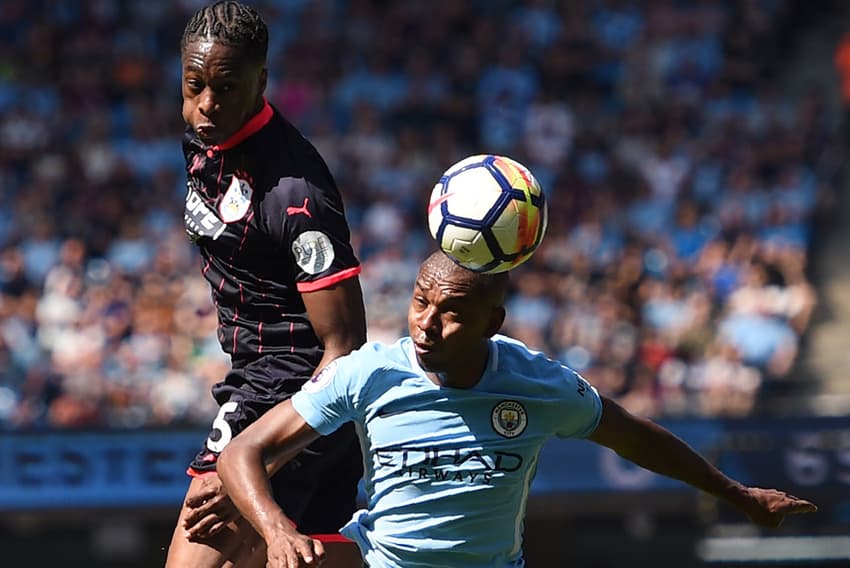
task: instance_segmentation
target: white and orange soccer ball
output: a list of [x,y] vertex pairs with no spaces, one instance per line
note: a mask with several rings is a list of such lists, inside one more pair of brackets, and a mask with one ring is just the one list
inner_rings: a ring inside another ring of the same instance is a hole
[[446,170],[432,191],[428,208],[428,224],[430,232],[440,248],[458,264],[476,272],[497,273],[512,269],[529,259],[541,243],[547,227],[547,207],[545,197],[540,185],[526,167],[511,158],[494,155],[476,155],[461,160]]

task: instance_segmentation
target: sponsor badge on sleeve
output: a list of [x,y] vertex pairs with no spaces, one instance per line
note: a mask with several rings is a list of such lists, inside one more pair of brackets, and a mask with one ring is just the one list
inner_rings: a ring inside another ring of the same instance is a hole
[[302,390],[310,393],[317,392],[328,386],[332,381],[335,374],[336,365],[336,361],[332,361],[309,380],[302,385]]

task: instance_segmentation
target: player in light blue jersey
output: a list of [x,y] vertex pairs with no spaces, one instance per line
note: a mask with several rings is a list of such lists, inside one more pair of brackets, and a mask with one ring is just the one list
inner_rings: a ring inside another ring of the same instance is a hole
[[324,554],[322,543],[299,533],[272,498],[267,477],[317,436],[328,434],[350,420],[355,423],[364,453],[367,505],[340,531],[357,543],[369,568],[400,567],[523,567],[522,538],[526,500],[541,447],[550,436],[587,438],[608,447],[643,467],[688,483],[735,506],[760,526],[777,526],[787,514],[816,511],[814,504],[777,490],[746,487],[724,475],[673,434],[650,421],[632,415],[599,393],[575,372],[516,341],[496,334],[503,322],[507,275],[481,275],[457,266],[442,253],[435,253],[423,263],[416,281],[408,316],[410,336],[390,346],[372,343],[328,365],[289,400],[278,405],[235,438],[221,455],[217,470],[232,500],[267,544],[268,566],[293,568],[320,564]]

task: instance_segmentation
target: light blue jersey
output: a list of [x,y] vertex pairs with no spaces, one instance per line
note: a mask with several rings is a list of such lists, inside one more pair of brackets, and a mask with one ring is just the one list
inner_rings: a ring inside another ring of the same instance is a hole
[[592,433],[601,417],[601,401],[595,389],[570,369],[512,339],[498,335],[491,340],[489,359],[481,381],[471,389],[447,388],[432,383],[417,362],[409,337],[388,346],[372,342],[329,365],[292,398],[294,407],[319,433],[328,434],[348,421],[355,421],[366,462],[364,479],[369,508],[358,512],[341,532],[358,543],[369,567],[524,567],[521,547],[526,500],[541,448],[550,436],[585,437]]

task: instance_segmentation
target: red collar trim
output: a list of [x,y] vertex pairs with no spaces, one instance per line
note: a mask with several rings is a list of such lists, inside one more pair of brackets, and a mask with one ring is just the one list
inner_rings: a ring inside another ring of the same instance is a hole
[[229,138],[220,144],[212,146],[213,151],[218,151],[227,150],[236,146],[246,139],[260,130],[270,121],[273,115],[273,110],[265,97],[263,97],[263,108],[247,122],[235,133]]

